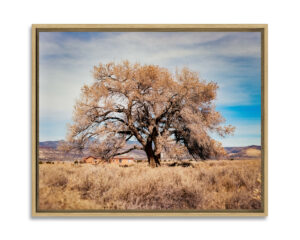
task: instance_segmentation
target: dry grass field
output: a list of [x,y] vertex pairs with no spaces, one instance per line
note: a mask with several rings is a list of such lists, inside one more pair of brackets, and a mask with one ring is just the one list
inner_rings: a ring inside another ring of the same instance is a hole
[[261,209],[261,173],[260,158],[251,160],[229,160],[198,162],[189,167],[177,166],[169,167],[166,163],[161,167],[152,169],[144,163],[140,163],[127,167],[120,167],[116,165],[99,165],[81,164],[75,165],[71,163],[39,164],[39,179],[38,206],[39,210],[92,209],[111,209],[160,210],[193,209],[206,210],[235,209]]

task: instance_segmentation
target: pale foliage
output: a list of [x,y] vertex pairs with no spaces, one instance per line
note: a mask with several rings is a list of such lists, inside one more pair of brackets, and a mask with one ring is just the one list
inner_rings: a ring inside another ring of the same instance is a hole
[[[162,151],[172,155],[177,154],[177,156],[188,153],[195,158],[201,158],[216,157],[220,154],[225,154],[221,144],[210,137],[210,133],[216,133],[222,136],[232,133],[234,129],[232,126],[222,126],[225,120],[215,109],[213,101],[216,97],[217,84],[200,80],[198,74],[185,68],[172,75],[167,69],[154,65],[130,64],[127,60],[120,64],[111,63],[94,66],[93,74],[95,81],[90,85],[83,85],[81,98],[77,101],[74,109],[73,124],[70,125],[65,149],[82,149],[86,146],[96,155],[107,159],[113,156],[123,154],[137,149],[146,151],[149,163],[153,166],[159,165]],[[134,137],[140,144],[124,150],[125,143]]]

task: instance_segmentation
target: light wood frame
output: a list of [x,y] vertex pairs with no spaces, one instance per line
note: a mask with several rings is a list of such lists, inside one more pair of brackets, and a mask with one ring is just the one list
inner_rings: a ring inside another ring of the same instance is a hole
[[[238,217],[247,216],[255,217],[268,215],[268,79],[268,24],[170,24],[161,24],[157,25],[149,24],[144,25],[138,24],[52,24],[33,24],[32,27],[32,171],[32,216],[37,217],[93,217],[195,217],[204,216],[215,217],[219,216],[232,217]],[[219,210],[201,211],[179,211],[175,212],[165,211],[87,211],[63,211],[51,212],[39,211],[37,208],[37,185],[38,163],[38,145],[39,141],[38,134],[38,115],[39,103],[38,78],[39,74],[38,63],[38,48],[39,44],[38,39],[38,35],[39,31],[68,32],[66,31],[123,32],[195,32],[199,31],[204,32],[261,32],[261,126],[262,166],[262,192],[263,206],[262,211]]]

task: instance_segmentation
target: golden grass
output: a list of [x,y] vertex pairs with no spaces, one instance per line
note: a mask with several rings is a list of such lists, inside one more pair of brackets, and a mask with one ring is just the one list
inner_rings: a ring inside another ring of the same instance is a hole
[[260,160],[256,160],[212,161],[193,163],[193,167],[183,167],[179,166],[171,167],[166,165],[153,169],[142,163],[126,168],[115,165],[96,165],[84,164],[74,165],[70,163],[39,164],[39,195],[38,206],[39,210],[86,209],[112,209],[165,210],[188,209],[210,210],[229,209],[261,209],[261,171]]
[[250,157],[257,157],[261,156],[261,150],[250,148],[251,149],[246,149],[246,155]]

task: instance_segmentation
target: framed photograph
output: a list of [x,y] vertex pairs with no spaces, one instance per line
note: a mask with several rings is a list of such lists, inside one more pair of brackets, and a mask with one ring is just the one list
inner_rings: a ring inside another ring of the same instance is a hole
[[204,216],[267,216],[267,24],[246,25],[220,25],[32,25],[32,216],[183,216],[187,217]]

